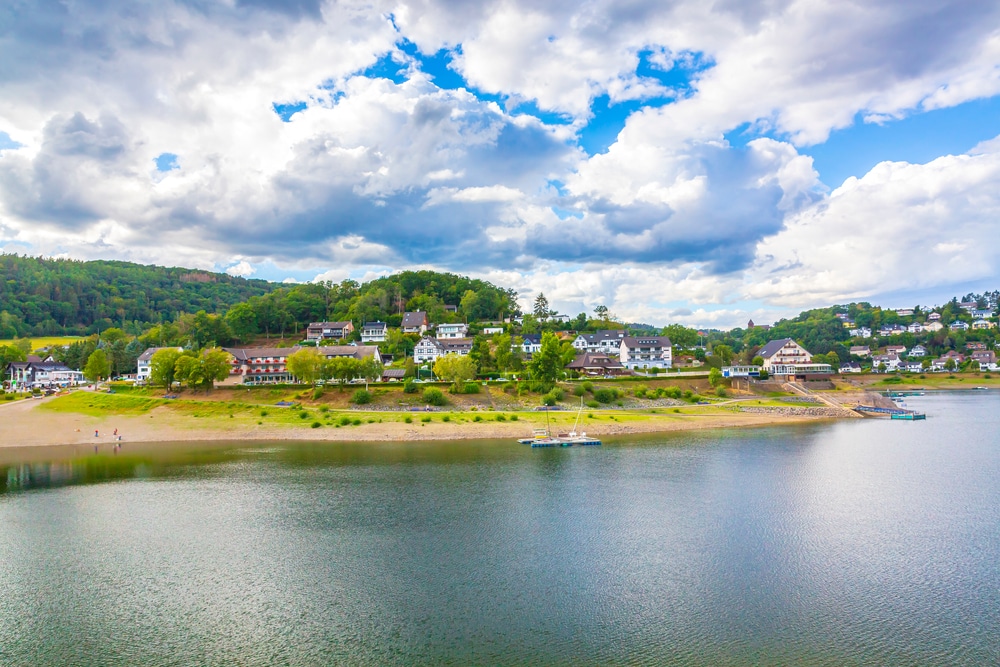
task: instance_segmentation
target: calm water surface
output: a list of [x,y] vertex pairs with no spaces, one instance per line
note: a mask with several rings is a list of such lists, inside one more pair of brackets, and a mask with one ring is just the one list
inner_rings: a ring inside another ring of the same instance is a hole
[[183,450],[0,466],[0,665],[265,665],[391,664],[712,665],[999,665],[1000,661],[1000,391],[909,397],[909,405],[928,412],[927,422],[872,421],[620,440],[598,448],[535,450],[511,443],[477,442],[364,445],[234,445],[198,452]]

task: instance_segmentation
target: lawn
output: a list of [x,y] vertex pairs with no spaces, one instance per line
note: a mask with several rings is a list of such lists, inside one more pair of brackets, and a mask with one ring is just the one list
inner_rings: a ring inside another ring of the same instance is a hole
[[[67,346],[75,342],[86,338],[81,336],[63,336],[61,337],[53,336],[47,337],[39,337],[29,338],[32,346],[32,352],[41,348],[46,348],[54,346]],[[0,346],[11,345],[14,343],[14,339],[0,339]]]

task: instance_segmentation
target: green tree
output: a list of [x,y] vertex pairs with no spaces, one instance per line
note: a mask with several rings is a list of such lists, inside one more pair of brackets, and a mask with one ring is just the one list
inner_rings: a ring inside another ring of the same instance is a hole
[[168,390],[172,387],[176,375],[175,368],[177,361],[181,354],[179,350],[172,348],[166,348],[155,351],[150,360],[150,370],[149,383],[155,386],[162,386]]
[[533,313],[536,318],[540,320],[546,320],[549,316],[549,303],[544,294],[540,292],[533,302]]
[[203,350],[200,355],[182,354],[177,360],[175,366],[175,378],[184,383],[192,390],[203,389],[209,392],[214,386],[214,382],[225,380],[229,375],[230,366],[228,354],[222,350],[217,348]]
[[762,356],[758,355],[753,357],[751,364],[757,366],[763,366],[764,362],[764,360]]
[[107,344],[112,344],[118,341],[123,341],[129,337],[122,329],[113,327],[102,332],[100,337],[103,342]]
[[26,360],[26,355],[24,351],[12,345],[4,345],[0,347],[0,368],[5,368],[7,364],[14,362],[22,362]]
[[323,361],[323,357],[316,348],[304,348],[289,355],[287,359],[286,367],[289,372],[301,382],[308,384],[313,384],[320,378]]
[[258,327],[254,310],[248,303],[239,303],[230,308],[225,316],[226,322],[233,336],[240,342],[246,342],[258,333]]
[[92,352],[85,365],[83,371],[84,376],[88,381],[95,382],[108,377],[110,372],[110,364],[103,349],[97,349]]
[[668,337],[674,346],[684,348],[690,348],[697,345],[699,337],[697,331],[683,326],[679,324],[674,324],[664,327],[661,334]]
[[712,387],[717,387],[721,385],[723,381],[723,375],[720,369],[712,367],[709,372],[709,382]]
[[498,370],[502,372],[507,372],[511,370],[513,361],[512,350],[512,337],[507,332],[493,336],[495,362]]
[[433,368],[435,375],[453,383],[455,393],[459,393],[463,390],[465,383],[475,377],[476,371],[475,363],[470,357],[456,354],[449,354],[439,357],[435,362]]
[[606,305],[597,305],[594,310],[595,318],[603,322],[607,322],[609,315],[609,310]]
[[722,344],[713,346],[713,355],[719,358],[720,361],[723,366],[727,366],[731,365],[734,355],[732,347]]
[[550,332],[543,332],[541,339],[541,349],[534,354],[529,366],[532,378],[545,383],[553,383],[561,376],[564,365],[562,361],[562,353],[559,340],[556,335]]

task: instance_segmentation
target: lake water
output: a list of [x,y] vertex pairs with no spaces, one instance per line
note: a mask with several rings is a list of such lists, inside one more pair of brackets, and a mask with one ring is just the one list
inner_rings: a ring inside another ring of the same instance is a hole
[[0,665],[534,665],[977,665],[1000,663],[1000,391],[908,397],[909,406],[928,412],[927,422],[861,421],[616,440],[598,448],[532,449],[508,442],[234,445],[196,452],[178,446],[162,452],[0,465]]

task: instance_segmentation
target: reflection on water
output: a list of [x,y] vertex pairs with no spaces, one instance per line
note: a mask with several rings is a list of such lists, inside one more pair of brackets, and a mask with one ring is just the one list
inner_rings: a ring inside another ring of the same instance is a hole
[[927,422],[856,422],[807,427],[687,434],[620,440],[600,448],[534,449],[504,442],[215,445],[203,450],[177,445],[0,465],[0,664],[11,665],[642,664],[714,665],[999,664],[1000,630],[1000,443],[1000,394],[911,398],[911,407],[928,412]]

